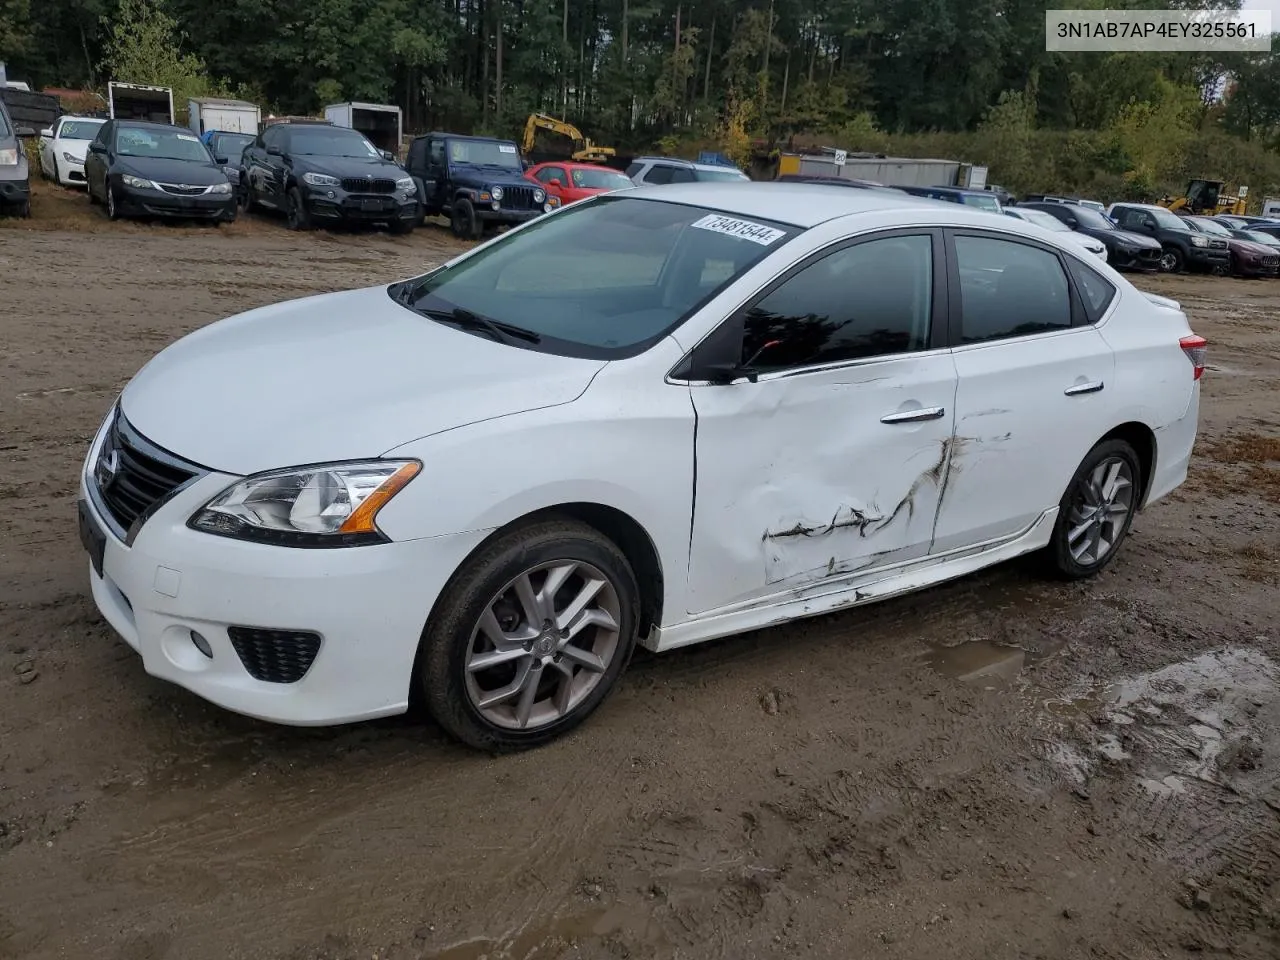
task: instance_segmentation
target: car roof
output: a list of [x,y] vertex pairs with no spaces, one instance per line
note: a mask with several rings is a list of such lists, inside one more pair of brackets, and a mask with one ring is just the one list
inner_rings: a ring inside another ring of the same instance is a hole
[[660,200],[714,209],[728,214],[765,219],[806,229],[840,217],[855,214],[900,209],[933,211],[939,219],[962,225],[990,225],[995,214],[973,207],[904,194],[846,188],[834,185],[772,181],[765,182],[701,181],[694,183],[639,187],[626,193],[631,197]]
[[117,128],[140,129],[148,129],[176,131],[186,134],[193,134],[189,128],[172,124],[149,121],[128,119],[130,120],[115,120]]
[[65,114],[61,114],[54,122],[65,120],[88,121],[92,121],[100,123],[105,123],[109,118],[91,116],[87,115]]
[[1168,212],[1168,208],[1160,206],[1156,204],[1152,204],[1129,202],[1119,202],[1112,205],[1112,208],[1125,208],[1151,211],[1162,210]]
[[[632,159],[637,163],[643,162],[654,163],[660,163],[691,168],[700,166],[691,161],[679,158],[660,156],[643,156]],[[716,165],[701,165],[714,168]]]
[[433,132],[412,138],[418,140],[428,138],[441,138],[457,140],[464,140],[481,142],[514,143],[514,140],[508,138],[467,135],[443,132]]

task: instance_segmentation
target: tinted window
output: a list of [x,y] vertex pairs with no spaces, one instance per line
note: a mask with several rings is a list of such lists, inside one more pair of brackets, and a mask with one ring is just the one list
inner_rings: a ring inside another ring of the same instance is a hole
[[552,167],[541,169],[536,175],[536,179],[544,183],[548,183],[553,179],[559,179],[563,185],[565,179],[565,175],[563,169]]
[[173,128],[155,127],[137,127],[125,126],[118,129],[116,136],[116,151],[120,156],[129,157],[179,160],[208,163],[212,161],[209,150],[194,134],[179,132]]
[[420,139],[416,139],[410,142],[406,163],[410,168],[420,168],[425,164],[427,144],[425,140]]
[[632,162],[626,169],[625,173],[627,177],[634,178],[642,168],[641,164],[637,162]]
[[[397,300],[431,318],[458,308],[534,331],[543,338],[537,348],[574,356],[609,357],[650,342],[676,326],[699,304],[785,242],[796,230],[773,223],[721,215],[706,208],[631,198],[617,193],[570,206],[553,216],[541,218],[472,255],[410,283],[408,299]],[[393,296],[404,288],[391,286]]]
[[313,126],[299,125],[289,132],[289,149],[292,154],[365,159],[379,156],[378,151],[363,134],[353,130],[317,125]]
[[970,343],[1021,336],[1071,327],[1071,312],[1067,279],[1057,256],[1024,243],[984,237],[958,236],[955,241],[961,289],[961,342]]
[[251,145],[254,139],[252,135],[236,133],[215,133],[210,139],[209,144],[215,156],[220,159],[238,159],[242,156],[244,149]]
[[894,237],[860,243],[835,252],[801,270],[748,311],[744,329],[742,362],[759,370],[773,370],[923,350],[928,344],[932,296],[932,239],[927,235]]
[[277,126],[267,127],[262,136],[262,141],[264,148],[279,147],[283,146],[285,130],[281,127]]
[[1086,313],[1091,323],[1096,323],[1107,310],[1116,293],[1115,287],[1097,272],[1072,258],[1067,258],[1079,293],[1084,303]]
[[727,169],[723,171],[715,170],[700,169],[696,171],[696,179],[702,181],[723,181],[736,182],[750,179],[738,171]]
[[674,167],[670,169],[670,183],[686,183],[695,181],[694,170],[684,167]]
[[646,183],[660,185],[669,184],[672,179],[672,168],[665,165],[658,164],[650,168],[641,179]]
[[432,166],[443,166],[445,161],[445,145],[443,140],[431,140],[429,146],[429,158]]

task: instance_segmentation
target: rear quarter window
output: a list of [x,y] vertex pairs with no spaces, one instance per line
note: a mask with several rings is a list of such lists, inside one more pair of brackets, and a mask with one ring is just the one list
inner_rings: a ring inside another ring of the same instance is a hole
[[1111,283],[1099,273],[1072,257],[1067,257],[1068,264],[1090,324],[1095,324],[1102,318],[1116,296],[1117,290]]

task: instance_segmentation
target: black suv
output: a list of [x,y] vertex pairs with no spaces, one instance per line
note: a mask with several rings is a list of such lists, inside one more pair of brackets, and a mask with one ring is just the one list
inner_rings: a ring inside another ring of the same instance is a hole
[[1105,216],[1090,207],[1053,200],[1038,202],[1022,202],[1017,207],[1038,210],[1053,216],[1075,231],[1099,240],[1107,248],[1107,261],[1114,269],[1154,272],[1160,269],[1164,252],[1160,242],[1145,234],[1122,230]]
[[285,212],[290,230],[308,230],[317,222],[384,222],[395,234],[412,231],[419,211],[416,186],[404,169],[357,131],[318,121],[286,121],[269,124],[242,154],[242,186],[249,209],[260,206]]
[[465,239],[479,239],[486,227],[524,223],[554,209],[560,201],[547,195],[545,189],[524,177],[524,166],[516,145],[512,141],[432,132],[414,139],[410,145],[406,165],[418,188],[421,199],[420,216],[448,215],[454,234]]
[[1196,232],[1180,217],[1165,208],[1153,204],[1115,204],[1111,210],[1111,218],[1123,229],[1155,238],[1162,245],[1160,268],[1163,272],[1178,273],[1188,268],[1217,273],[1227,273],[1230,267],[1230,255],[1227,241]]

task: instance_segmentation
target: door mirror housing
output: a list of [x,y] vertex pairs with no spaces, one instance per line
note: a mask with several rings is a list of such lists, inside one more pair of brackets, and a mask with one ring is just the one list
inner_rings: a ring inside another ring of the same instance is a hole
[[381,150],[380,154],[383,159],[389,162],[394,162],[395,158],[392,152],[387,150]]
[[40,131],[40,137],[48,139],[52,139],[54,135],[52,128],[45,128]]
[[548,182],[548,186],[558,188],[562,188],[564,183],[558,178],[553,178]]
[[90,153],[102,155],[107,152],[105,144],[97,141],[93,141],[89,145],[88,149]]
[[229,162],[229,158],[223,157],[215,158],[217,165],[227,165]]

